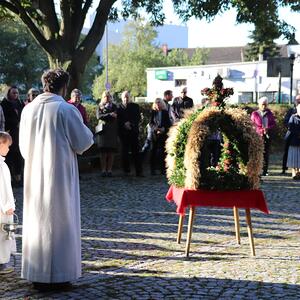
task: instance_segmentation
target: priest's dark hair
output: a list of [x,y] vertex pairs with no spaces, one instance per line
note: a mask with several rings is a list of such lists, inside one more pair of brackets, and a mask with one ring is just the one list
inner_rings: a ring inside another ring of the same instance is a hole
[[69,79],[69,74],[61,68],[56,68],[58,69],[50,69],[44,72],[41,79],[43,87],[44,92],[58,93],[60,89],[66,85],[68,85]]

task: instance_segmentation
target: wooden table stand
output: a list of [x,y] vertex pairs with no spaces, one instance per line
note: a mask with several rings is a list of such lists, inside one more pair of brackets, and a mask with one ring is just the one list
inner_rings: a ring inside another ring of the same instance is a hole
[[[188,225],[187,240],[186,238],[185,257],[189,257],[190,247],[192,237],[192,233],[193,225],[195,217],[195,210],[196,212],[195,206],[190,206]],[[250,207],[245,209],[246,214],[246,218],[247,228],[250,246],[252,256],[255,256],[255,250],[253,234],[251,219]],[[234,220],[235,226],[235,232],[236,240],[238,244],[241,244],[240,233],[239,212],[238,208],[237,207],[233,207]],[[177,236],[177,243],[180,244],[181,240],[183,226],[184,216],[180,214],[179,218]]]

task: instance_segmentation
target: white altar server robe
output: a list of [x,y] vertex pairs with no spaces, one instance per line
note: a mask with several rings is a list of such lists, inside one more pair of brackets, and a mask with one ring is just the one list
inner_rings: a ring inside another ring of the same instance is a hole
[[[11,184],[11,177],[10,172],[8,167],[4,161],[4,157],[0,156],[0,226],[4,223],[13,223],[13,216],[4,215],[6,214],[4,213],[10,209],[15,209],[15,203],[12,189]],[[0,229],[0,264],[8,263],[10,259],[10,255],[16,251],[16,244],[15,240],[7,240],[7,234]]]
[[72,281],[81,276],[80,203],[79,178],[77,159],[77,154],[81,154],[93,144],[93,134],[84,124],[80,113],[74,106],[69,104],[60,96],[50,93],[43,93],[24,108],[21,117],[19,137],[20,137],[20,151],[25,160],[24,177],[23,235],[22,245],[22,269],[21,276],[29,281],[46,283],[65,282]]

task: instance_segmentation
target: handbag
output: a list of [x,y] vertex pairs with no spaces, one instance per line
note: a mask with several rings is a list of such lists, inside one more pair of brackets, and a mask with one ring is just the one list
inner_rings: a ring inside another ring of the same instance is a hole
[[101,120],[99,120],[97,126],[95,128],[95,134],[98,134],[102,132],[104,127],[105,122]]

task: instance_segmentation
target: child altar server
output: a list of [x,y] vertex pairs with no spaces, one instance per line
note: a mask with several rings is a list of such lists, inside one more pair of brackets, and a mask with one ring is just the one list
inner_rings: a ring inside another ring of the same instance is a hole
[[16,252],[16,244],[15,240],[7,239],[7,233],[2,230],[2,224],[7,223],[13,223],[13,216],[15,209],[15,203],[12,190],[11,183],[11,177],[9,169],[5,161],[5,157],[9,150],[9,148],[12,143],[12,139],[10,135],[6,132],[0,131],[0,275],[6,274],[12,272],[13,268],[8,265],[10,259],[11,253]]

